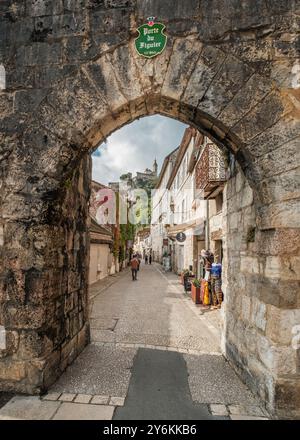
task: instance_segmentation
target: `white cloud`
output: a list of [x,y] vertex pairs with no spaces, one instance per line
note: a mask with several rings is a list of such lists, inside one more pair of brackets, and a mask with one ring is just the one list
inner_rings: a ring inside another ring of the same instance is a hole
[[160,169],[165,156],[180,144],[186,125],[172,119],[160,116],[151,116],[136,121],[122,128],[111,135],[107,140],[107,144],[100,147],[100,155],[93,156],[93,179],[105,184],[111,181],[119,181],[119,176],[130,171],[134,174],[138,171],[143,171],[147,168],[152,168],[153,162],[156,157]]

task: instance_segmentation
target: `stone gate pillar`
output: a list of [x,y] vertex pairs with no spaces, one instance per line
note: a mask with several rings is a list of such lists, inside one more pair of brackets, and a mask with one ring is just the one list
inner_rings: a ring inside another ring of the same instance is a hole
[[69,363],[73,361],[89,340],[87,286],[88,288],[88,266],[89,238],[87,230],[89,188],[90,184],[90,156],[81,160],[73,173],[54,190],[49,188],[51,179],[44,179],[43,190],[40,195],[37,188],[42,184],[34,175],[36,170],[32,169],[32,173],[23,181],[22,169],[18,170],[24,188],[20,191],[18,182],[14,180],[15,169],[11,163],[11,171],[7,170],[2,202],[0,247],[1,263],[4,267],[0,291],[0,325],[5,328],[5,343],[0,349],[0,389],[29,393],[40,393],[55,381]]

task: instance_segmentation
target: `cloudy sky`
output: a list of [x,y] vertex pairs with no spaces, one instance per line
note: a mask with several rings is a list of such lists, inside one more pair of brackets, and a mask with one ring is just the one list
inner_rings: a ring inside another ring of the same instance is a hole
[[93,179],[106,185],[110,182],[119,180],[119,176],[130,171],[134,174],[138,171],[143,171],[147,168],[151,168],[156,157],[160,171],[163,160],[165,156],[180,144],[186,125],[172,119],[156,115],[154,116],[146,117],[129,124],[112,134],[108,139],[106,144],[102,144],[93,154]]

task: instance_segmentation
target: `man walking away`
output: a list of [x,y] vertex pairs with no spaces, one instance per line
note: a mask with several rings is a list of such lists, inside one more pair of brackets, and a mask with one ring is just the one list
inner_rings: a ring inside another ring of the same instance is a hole
[[149,259],[149,263],[151,266],[152,262],[152,255],[150,252]]
[[138,267],[137,271],[141,270],[140,269],[140,266],[142,257],[141,254],[137,253],[139,254],[136,254],[136,257],[138,261]]
[[130,263],[131,267],[132,275],[132,279],[133,281],[137,280],[137,272],[139,264],[138,258],[134,255]]
[[145,258],[145,264],[148,264],[148,256],[146,253]]

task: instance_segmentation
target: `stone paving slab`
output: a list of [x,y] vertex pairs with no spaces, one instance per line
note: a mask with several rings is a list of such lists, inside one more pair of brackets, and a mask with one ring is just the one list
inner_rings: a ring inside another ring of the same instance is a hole
[[76,396],[76,394],[72,393],[62,393],[58,400],[66,402],[72,402]]
[[242,415],[246,414],[250,416],[263,417],[267,416],[267,415],[266,411],[259,406],[251,405],[246,405],[248,406],[242,405],[228,405],[229,413],[232,415]]
[[88,404],[90,405],[83,404],[69,403],[65,402],[67,403],[62,403],[57,412],[53,418],[53,420],[112,420],[115,408],[113,406],[99,405]]
[[112,396],[125,397],[127,393],[131,372],[130,371],[137,348],[127,348],[111,346],[103,346],[89,345],[80,355],[53,386],[48,392],[53,392]]
[[54,393],[56,392],[52,393],[49,393],[43,396],[42,399],[42,400],[53,401],[57,401],[61,395],[61,393],[59,392]]
[[199,403],[227,404],[229,405],[260,406],[260,402],[251,392],[236,374],[232,368],[223,356],[207,355],[198,356],[194,355],[184,354],[185,359],[189,373],[189,384],[193,400]]
[[96,395],[95,397],[94,395],[90,403],[92,404],[103,405],[107,405],[109,403],[110,397],[108,396],[102,396]]
[[58,409],[60,407],[61,403],[57,401],[45,401],[36,396],[14,396],[0,411],[0,419],[3,420],[11,419],[26,420],[48,420],[52,418]]
[[109,405],[116,406],[124,406],[125,398],[115,397],[111,397],[109,401]]
[[231,415],[230,418],[232,420],[269,420],[268,418],[264,417],[258,417],[246,415]]
[[222,404],[214,404],[210,405],[210,410],[213,415],[227,416],[229,412],[226,406]]
[[75,403],[88,404],[89,404],[93,396],[91,395],[78,394],[75,398],[74,401]]
[[245,417],[245,420],[267,419],[267,412],[259,406],[249,405],[247,406],[235,405],[213,404],[209,404],[210,411],[213,415],[220,416],[218,415],[224,416],[228,416],[232,417],[232,420],[243,420]]

